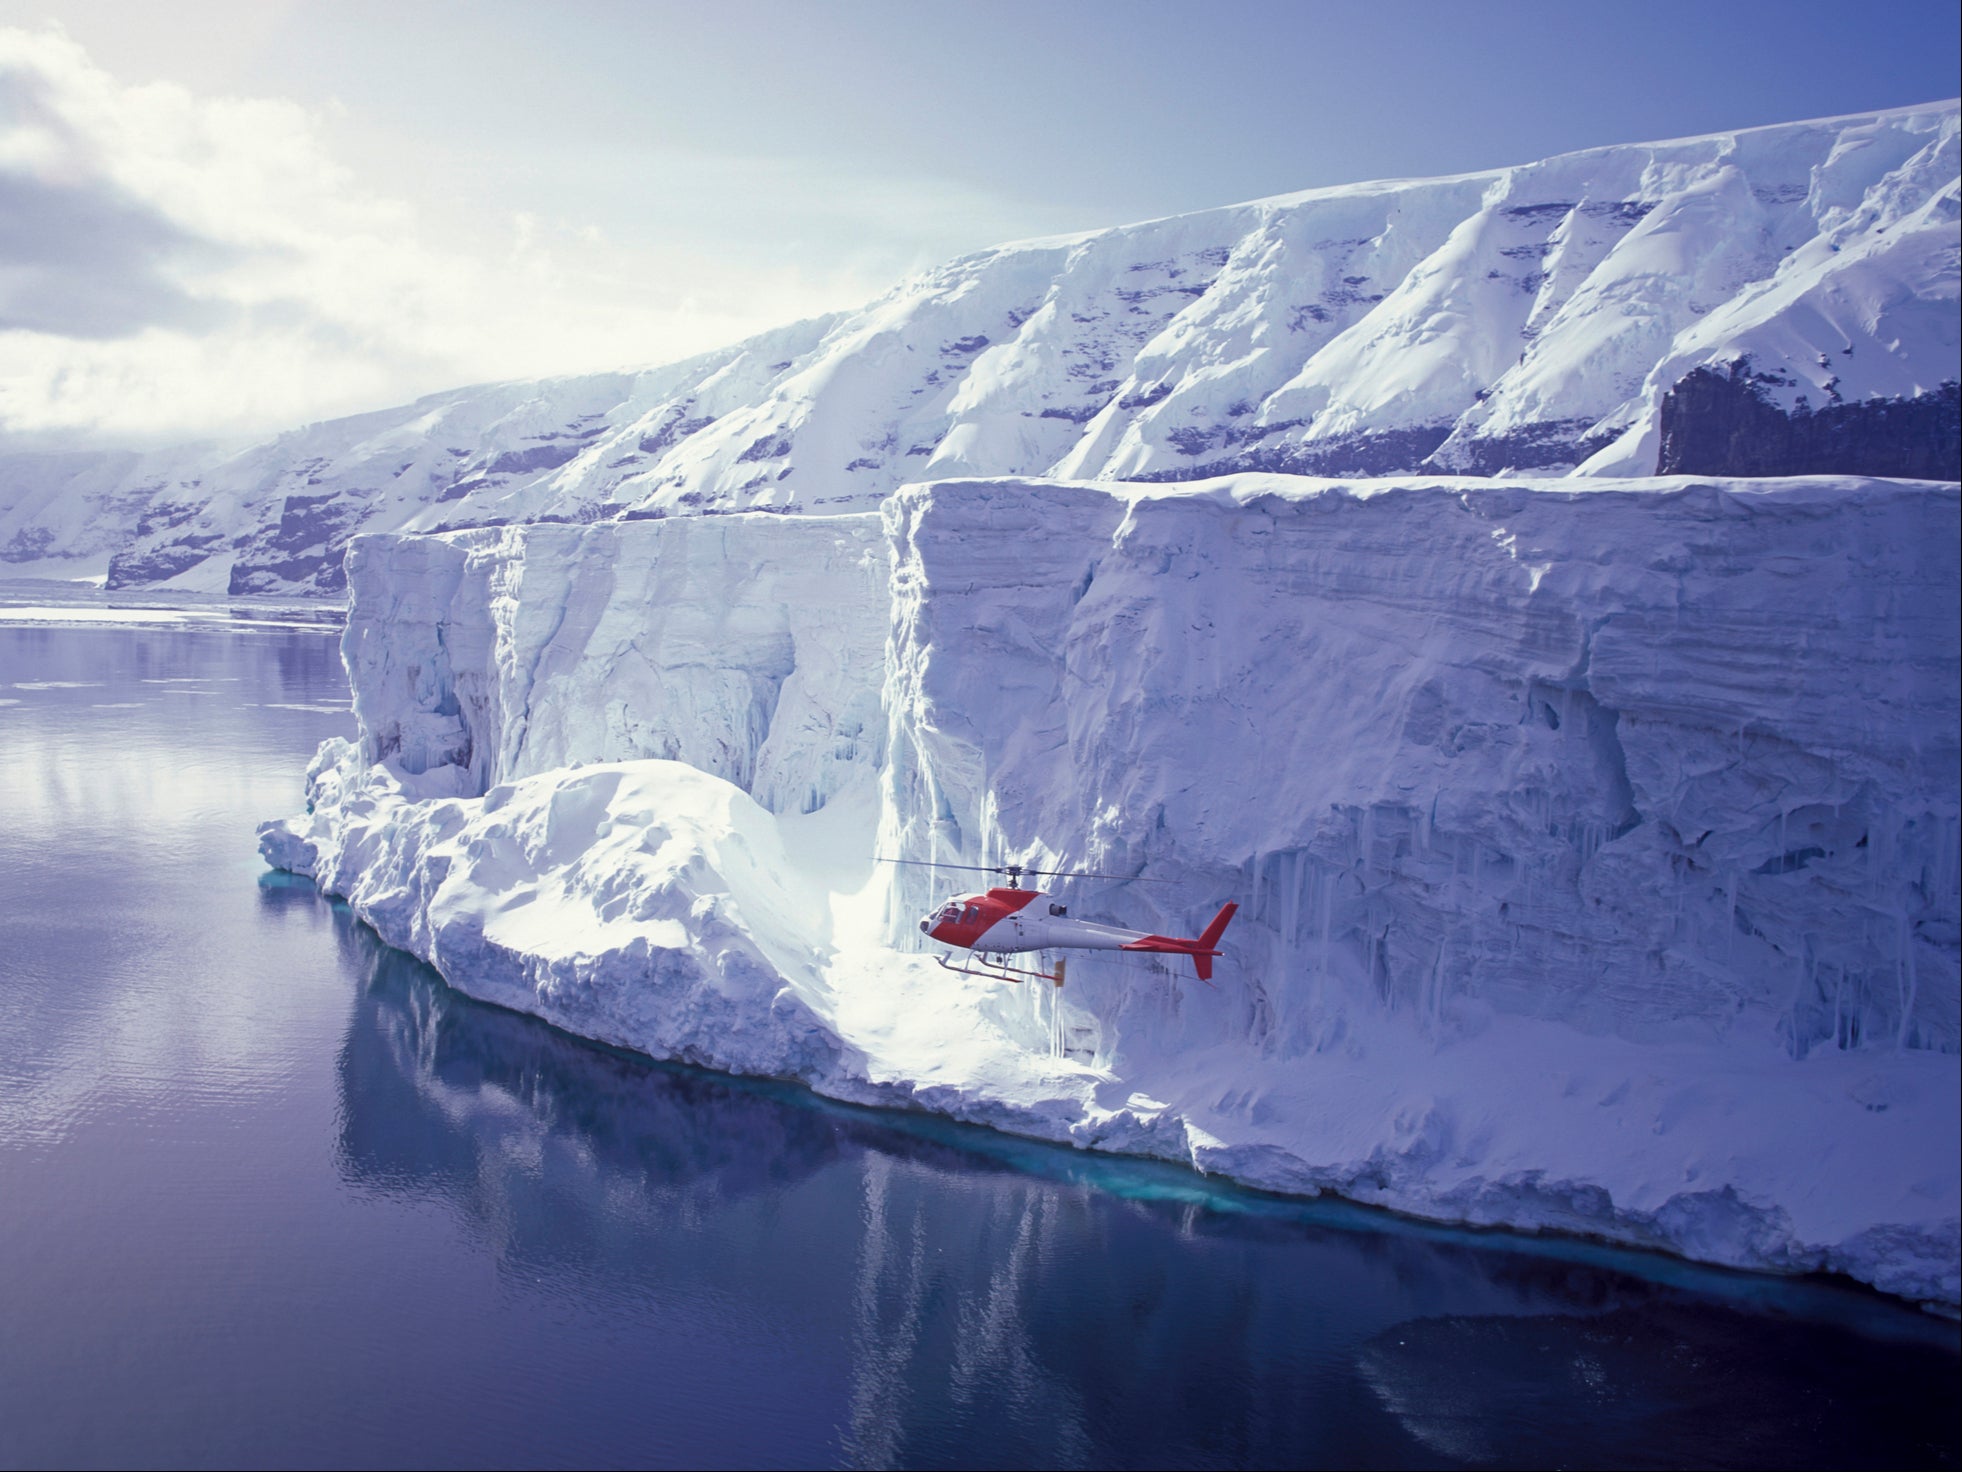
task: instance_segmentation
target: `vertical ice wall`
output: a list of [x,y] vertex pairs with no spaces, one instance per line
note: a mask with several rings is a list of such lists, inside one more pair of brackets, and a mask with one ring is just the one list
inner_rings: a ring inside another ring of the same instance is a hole
[[[1170,489],[1014,479],[911,486],[876,519],[743,516],[372,538],[356,544],[347,650],[363,737],[322,750],[305,813],[261,830],[271,861],[310,874],[465,990],[618,1044],[1093,1146],[1163,1155],[1283,1191],[1331,1191],[1436,1218],[1593,1232],[1740,1266],[1845,1271],[1894,1293],[1954,1305],[1957,1223],[1959,501],[1957,486],[1853,479],[1339,482],[1252,475]],[[879,853],[964,863],[1030,858],[1127,877],[1051,885],[1078,916],[1191,934],[1228,898],[1243,905],[1212,988],[1175,960],[1079,953],[1063,990],[955,978],[912,955],[929,898],[986,882],[961,871],[886,869],[882,946],[868,815],[876,786]]]
[[[974,862],[1033,856],[1172,884],[1073,886],[1077,912],[1188,934],[1225,898],[1243,902],[1216,991],[1117,970],[1116,960],[1085,956],[1071,973],[1102,1060],[1244,1041],[1282,1058],[1339,1045],[1355,1006],[1389,1008],[1443,1038],[1506,1011],[1640,1039],[1776,1028],[1795,1055],[1820,1046],[1957,1048],[1957,492],[1953,486],[1868,481],[1539,483],[1438,480],[1344,485],[1249,476],[1156,496],[1028,480],[948,482],[908,488],[885,509],[896,552],[884,843],[909,856]],[[906,869],[893,879],[894,941],[943,879]]]
[[[642,756],[676,758],[736,783],[776,812],[804,812],[884,768],[881,852],[964,863],[1033,857],[1169,883],[1072,885],[1077,912],[1189,934],[1227,897],[1244,904],[1217,992],[1119,969],[1145,961],[1082,958],[1078,992],[1093,1050],[1251,1041],[1282,1057],[1339,1043],[1350,1007],[1367,1000],[1445,1035],[1495,1008],[1637,1038],[1775,1027],[1789,1046],[1957,1046],[1956,490],[1893,482],[1609,483],[1584,494],[1546,482],[1423,481],[1348,485],[1248,476],[1161,495],[1041,481],[943,482],[907,490],[886,513],[809,522],[754,516],[361,539],[349,565],[356,596],[346,643],[366,757],[415,772],[453,762],[465,793],[556,767]],[[888,935],[904,946],[931,896],[967,877],[906,868],[892,874]]]
[[868,781],[882,759],[884,723],[878,700],[888,609],[888,551],[875,515],[805,521],[750,515],[588,526],[531,525],[431,536],[379,536],[357,539],[348,556],[353,603],[344,644],[367,761],[393,761],[411,774],[449,763],[465,769],[464,795],[552,768],[644,757],[680,760],[735,783],[776,813],[814,811],[858,774]]

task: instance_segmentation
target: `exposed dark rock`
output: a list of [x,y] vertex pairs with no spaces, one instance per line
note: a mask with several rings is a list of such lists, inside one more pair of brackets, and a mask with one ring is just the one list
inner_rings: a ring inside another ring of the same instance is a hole
[[201,508],[193,503],[156,501],[147,506],[136,522],[135,535],[139,538],[149,538],[161,532],[174,529],[195,520]]
[[792,448],[792,438],[787,434],[765,435],[755,441],[737,456],[737,463],[747,463],[780,458],[788,455]]
[[346,586],[341,564],[348,538],[360,528],[369,508],[363,499],[334,495],[291,495],[284,499],[278,524],[242,547],[231,571],[227,590],[233,594],[285,592],[301,589],[327,594],[338,593]]
[[105,587],[112,590],[161,581],[174,577],[205,561],[224,544],[225,538],[217,534],[204,534],[185,537],[164,545],[147,549],[133,549],[113,554],[108,565]]
[[1817,474],[1867,475],[1954,481],[1962,478],[1962,392],[1954,379],[1932,392],[1908,398],[1880,398],[1784,411],[1764,391],[1770,380],[1743,361],[1724,371],[1707,367],[1692,370],[1667,393],[1661,405],[1661,446],[1656,473],[1754,477]]
[[1105,404],[1088,404],[1072,406],[1051,406],[1043,408],[1036,417],[1061,420],[1077,424],[1087,423],[1103,410]]
[[1316,476],[1376,476],[1425,472],[1427,458],[1446,440],[1450,426],[1441,425],[1373,433],[1363,433],[1305,444],[1256,445],[1227,456],[1185,466],[1137,474],[1128,478],[1149,482],[1171,482],[1253,471]]
[[280,550],[295,551],[329,540],[360,520],[367,508],[358,502],[351,502],[344,497],[329,494],[313,496],[299,495],[289,496],[283,501],[280,521],[272,536],[271,545]]
[[39,560],[47,555],[47,550],[54,542],[54,531],[49,527],[41,526],[20,530],[5,547],[0,547],[0,561],[19,562]]
[[660,427],[654,434],[643,436],[638,443],[639,450],[645,454],[658,456],[682,440],[713,424],[716,416],[705,416],[690,418],[678,414]]
[[498,483],[496,478],[484,475],[476,475],[457,480],[443,490],[435,499],[438,504],[460,500],[475,491]]
[[342,561],[344,547],[338,547],[327,553],[300,557],[285,561],[246,566],[242,561],[233,567],[228,584],[228,594],[285,593],[299,591],[328,595],[345,591],[346,582]]
[[1133,291],[1120,289],[1114,291],[1114,295],[1131,305],[1133,311],[1142,310],[1142,304],[1155,298],[1169,295],[1190,298],[1202,297],[1211,289],[1209,284],[1202,284],[1165,286]]
[[503,452],[492,459],[484,468],[487,474],[523,474],[558,468],[576,458],[584,448],[584,441],[565,442],[561,441]]
[[1508,218],[1524,223],[1550,226],[1566,216],[1575,206],[1570,202],[1547,202],[1543,203],[1510,207],[1503,212]]
[[1522,426],[1507,434],[1473,438],[1450,445],[1448,463],[1428,462],[1422,469],[1487,476],[1510,470],[1517,471],[1574,467],[1615,439],[1617,431],[1588,436],[1594,421],[1582,418],[1543,422]]

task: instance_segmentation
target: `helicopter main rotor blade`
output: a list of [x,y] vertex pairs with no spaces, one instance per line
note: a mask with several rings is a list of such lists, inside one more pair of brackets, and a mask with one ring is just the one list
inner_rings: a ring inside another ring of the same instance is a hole
[[1002,873],[1007,871],[1001,866],[988,866],[946,863],[942,861],[925,861],[873,856],[875,862],[884,862],[916,866],[956,869],[990,873]]
[[1006,875],[1102,879],[1120,882],[1155,883],[1170,883],[1174,881],[1084,871],[1061,871],[1043,870],[1021,865],[980,865],[958,864],[941,861],[926,861],[874,856],[874,861],[925,867],[932,867]]
[[1136,883],[1173,883],[1169,880],[1144,878],[1132,875],[1119,875],[1086,871],[1053,871],[1024,868],[1021,873],[1049,877],[1062,877],[1100,879]]

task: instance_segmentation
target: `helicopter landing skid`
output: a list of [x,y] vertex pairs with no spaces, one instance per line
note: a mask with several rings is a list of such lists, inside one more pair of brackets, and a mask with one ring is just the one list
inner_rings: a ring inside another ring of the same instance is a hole
[[1067,958],[1058,958],[1055,973],[1011,967],[1001,958],[991,962],[984,956],[970,952],[979,964],[973,966],[955,965],[948,954],[943,953],[936,958],[942,969],[1002,981],[1018,983],[1031,980],[1050,981],[1059,989],[1065,984]]

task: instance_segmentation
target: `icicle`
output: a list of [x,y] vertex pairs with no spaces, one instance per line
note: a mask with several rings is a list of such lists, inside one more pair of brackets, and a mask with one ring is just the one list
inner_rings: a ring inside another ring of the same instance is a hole
[[1296,872],[1298,867],[1299,851],[1289,851],[1284,860],[1285,874],[1282,878],[1283,894],[1281,931],[1291,958],[1294,951],[1298,930],[1298,888]]
[[1329,992],[1330,940],[1334,894],[1337,876],[1333,873],[1320,876],[1320,949],[1315,1003],[1317,1014],[1326,1009]]
[[1905,983],[1900,1022],[1896,1038],[1896,1048],[1907,1048],[1911,1036],[1913,1011],[1918,1000],[1918,981],[1912,924],[1904,908],[1899,913],[1900,957]]
[[1727,907],[1724,928],[1726,963],[1734,959],[1735,939],[1737,933],[1736,918],[1736,911],[1738,876],[1734,868],[1727,871]]

